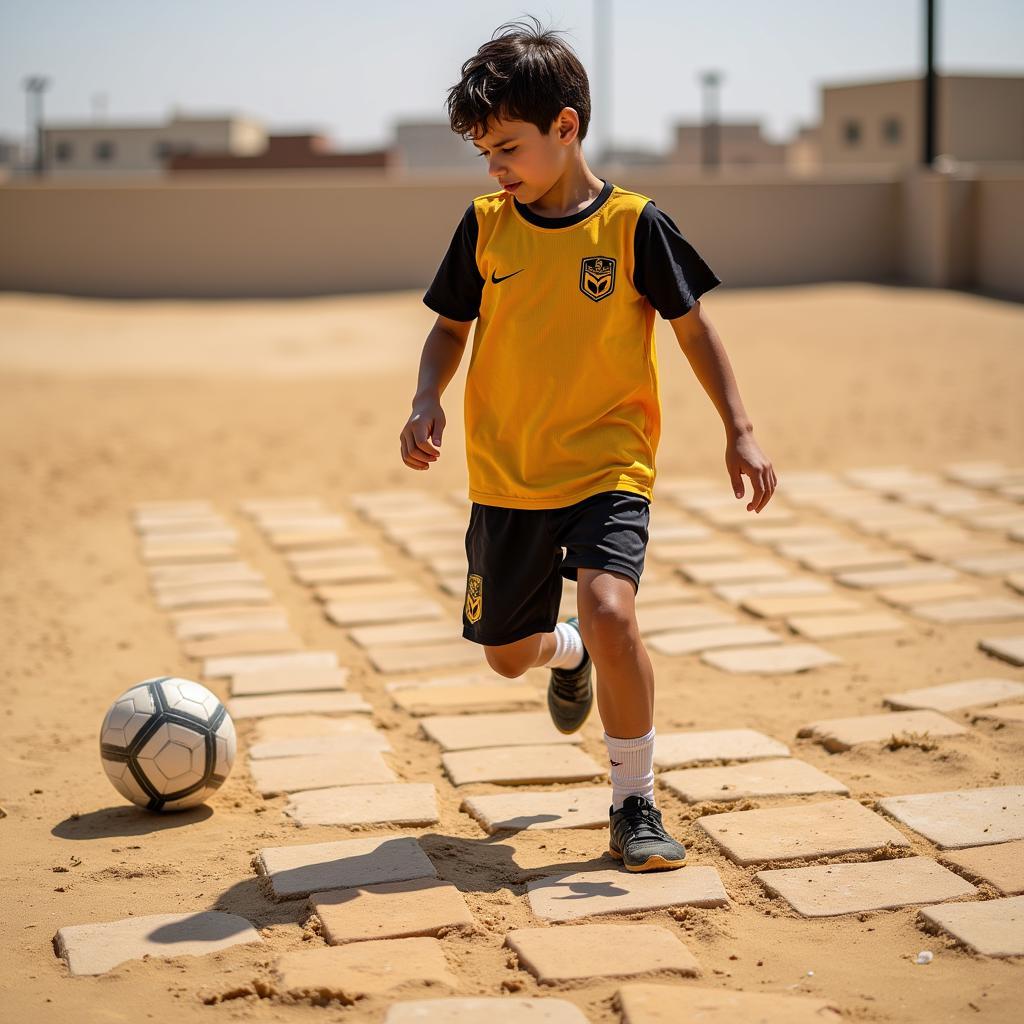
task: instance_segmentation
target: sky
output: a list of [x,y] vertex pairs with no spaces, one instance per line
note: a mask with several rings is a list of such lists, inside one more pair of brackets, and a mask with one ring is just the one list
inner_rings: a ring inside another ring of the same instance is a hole
[[[322,131],[337,149],[372,148],[388,144],[396,119],[444,117],[444,98],[462,63],[502,22],[527,13],[564,32],[588,70],[595,102],[594,133],[599,136],[609,125],[614,145],[666,149],[674,121],[700,119],[700,71],[721,70],[722,119],[761,120],[770,139],[781,140],[817,118],[819,84],[918,75],[923,64],[923,0],[600,0],[610,11],[611,57],[606,75],[595,68],[594,0],[546,0],[536,3],[475,0],[163,0],[0,0],[0,136],[23,139],[26,128],[25,76],[42,74],[51,80],[44,99],[46,121],[89,121],[103,95],[109,122],[163,122],[174,107],[196,116],[238,112],[262,120],[272,132]],[[1024,0],[938,0],[937,62],[940,72],[1024,74]]]

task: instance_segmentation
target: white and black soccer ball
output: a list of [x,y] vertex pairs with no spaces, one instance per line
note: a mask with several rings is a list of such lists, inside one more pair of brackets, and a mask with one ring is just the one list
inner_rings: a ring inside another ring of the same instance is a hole
[[154,811],[180,810],[202,803],[224,782],[234,761],[236,738],[233,722],[216,695],[198,682],[172,677],[160,677],[144,681],[126,691],[114,702],[101,725],[100,752],[104,769],[116,789],[131,802]]

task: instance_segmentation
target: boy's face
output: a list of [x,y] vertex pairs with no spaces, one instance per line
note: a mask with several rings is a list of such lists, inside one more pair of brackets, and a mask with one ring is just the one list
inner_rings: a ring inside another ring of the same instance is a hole
[[485,133],[475,138],[474,143],[482,159],[486,160],[489,174],[507,191],[513,194],[525,204],[535,201],[546,193],[564,172],[570,157],[572,144],[578,136],[579,120],[575,110],[567,107],[562,110],[546,135],[530,122],[494,119],[489,120]]

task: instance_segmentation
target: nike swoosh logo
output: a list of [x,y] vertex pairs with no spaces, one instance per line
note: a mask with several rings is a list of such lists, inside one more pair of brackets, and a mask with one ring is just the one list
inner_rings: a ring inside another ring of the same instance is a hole
[[522,272],[526,268],[522,268],[511,274],[499,278],[496,276],[495,271],[492,270],[491,283],[498,284]]
[[614,766],[621,766],[621,764],[622,763],[611,760],[610,763]]

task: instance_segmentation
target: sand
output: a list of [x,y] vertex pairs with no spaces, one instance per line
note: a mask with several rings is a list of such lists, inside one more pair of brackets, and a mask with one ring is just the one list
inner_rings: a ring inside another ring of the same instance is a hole
[[[114,302],[0,293],[0,595],[4,626],[0,875],[4,880],[0,997],[12,1020],[87,1022],[117,1020],[381,1021],[391,997],[377,995],[322,1011],[268,995],[272,963],[281,955],[322,945],[300,902],[272,903],[261,894],[249,861],[257,848],[357,837],[356,829],[296,826],[282,813],[286,798],[259,799],[248,778],[243,757],[207,808],[155,818],[121,803],[98,765],[97,729],[111,699],[134,682],[157,674],[196,675],[150,595],[129,516],[132,501],[205,498],[240,532],[240,554],[261,571],[308,649],[335,650],[394,748],[386,757],[404,781],[436,783],[441,824],[397,832],[418,837],[441,877],[462,891],[480,931],[440,939],[464,995],[557,995],[579,1006],[593,1024],[615,1023],[616,979],[541,987],[528,972],[509,968],[506,932],[536,926],[526,898],[527,881],[549,874],[609,866],[604,830],[527,831],[490,837],[459,807],[462,797],[441,773],[438,749],[390,699],[364,652],[324,618],[320,606],[237,508],[241,499],[312,494],[353,519],[362,538],[385,549],[385,561],[419,584],[457,621],[460,600],[442,592],[427,569],[404,556],[350,509],[348,493],[394,487],[423,488],[442,496],[465,483],[459,373],[449,394],[442,460],[426,473],[411,473],[400,462],[398,436],[409,407],[422,339],[432,318],[415,293],[273,302]],[[829,286],[714,292],[704,302],[731,354],[756,431],[784,486],[787,472],[898,464],[935,472],[950,461],[990,457],[1019,466],[1024,448],[1024,308],[968,294],[842,284]],[[677,934],[703,966],[702,986],[818,996],[860,1021],[1013,1020],[1023,966],[972,955],[917,927],[915,908],[835,919],[802,920],[690,824],[700,812],[661,789],[658,799],[668,825],[689,843],[692,862],[717,868],[734,905],[728,910],[655,911],[637,918]],[[828,641],[844,663],[797,677],[727,676],[693,657],[655,657],[658,730],[755,728],[791,746],[794,755],[848,784],[854,799],[1024,782],[1024,728],[978,721],[965,736],[941,740],[937,749],[867,747],[832,755],[795,734],[809,720],[881,712],[884,693],[987,675],[1024,680],[1023,670],[993,661],[975,647],[979,635],[1010,635],[1014,625],[914,624],[902,635]],[[214,909],[240,914],[262,930],[265,942],[194,959],[127,962],[103,977],[71,979],[50,945],[57,928],[127,916]],[[724,476],[722,426],[663,323],[658,326],[665,416],[658,470],[665,475]],[[583,751],[605,763],[597,711],[583,728]],[[913,854],[935,857],[932,845],[907,832]],[[924,948],[936,954],[928,967],[912,962]],[[240,751],[255,726],[239,722]],[[999,581],[984,580],[983,593],[999,595]]]

